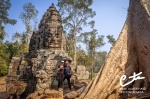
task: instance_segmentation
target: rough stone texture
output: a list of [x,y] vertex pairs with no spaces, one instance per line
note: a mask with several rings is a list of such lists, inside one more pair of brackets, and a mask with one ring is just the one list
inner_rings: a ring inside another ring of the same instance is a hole
[[78,65],[80,66],[77,66],[77,73],[78,77],[77,75],[78,79],[89,79],[89,73],[90,72],[86,71],[86,67],[82,65]]
[[63,99],[63,97],[62,92],[54,90],[45,90],[45,97],[51,99],[51,98],[56,99]]
[[[26,97],[29,99],[35,99],[35,96],[40,96],[37,98],[44,97],[51,98],[62,99],[63,95],[62,96],[62,91],[61,94],[56,90],[57,91],[51,91],[54,93],[48,94],[44,94],[45,90],[53,89],[56,88],[57,83],[56,78],[57,73],[57,69],[60,64],[62,60],[72,60],[65,51],[66,44],[65,46],[66,40],[65,36],[63,33],[63,29],[61,19],[61,17],[59,13],[56,9],[54,5],[53,3],[44,15],[39,25],[39,29],[36,31],[34,31],[30,41],[29,50],[30,51],[26,53],[21,57],[14,57],[11,62],[9,66],[9,72],[6,78],[7,86],[7,93],[9,94],[9,98],[16,98],[25,99]],[[60,96],[61,97],[57,97],[55,96]]]
[[75,91],[73,91],[69,93],[64,96],[64,99],[73,99],[78,96],[77,92]]
[[55,90],[51,90],[47,89],[45,91],[41,93],[42,92],[35,92],[29,95],[26,99],[63,99],[63,93],[59,91]]
[[84,86],[79,89],[75,91],[72,91],[64,95],[64,99],[77,99],[77,97],[79,97],[84,90],[86,86]]
[[68,90],[65,88],[64,89],[66,90],[63,90],[64,95],[64,99],[78,99],[78,98],[83,92],[85,88],[89,83],[91,80],[77,80],[78,82],[77,81],[74,85],[73,83],[72,91],[70,91],[69,87]]
[[[149,96],[150,90],[150,42],[150,16],[149,12],[150,10],[148,6],[146,6],[150,4],[150,1],[146,0],[130,0],[130,5],[129,7],[127,19],[125,23],[117,41],[114,46],[109,53],[104,65],[101,69],[98,74],[92,81],[85,89],[83,93],[80,95],[80,99],[110,99],[119,98],[123,99],[132,98],[148,99],[148,96],[150,99],[150,94]],[[140,72],[144,72],[140,76],[146,78],[143,80],[137,80],[125,87],[123,88],[141,88],[145,87],[146,89],[141,94],[137,93],[133,94],[127,93],[122,94],[121,91],[120,80],[121,76],[125,74],[127,77],[127,79],[123,82],[126,83],[132,80],[133,79],[128,79],[129,76],[132,76],[134,72],[138,73]]]
[[33,32],[33,34],[31,38],[29,51],[31,52],[36,50],[39,49],[43,49],[60,50],[66,50],[66,38],[64,34],[63,35],[63,30],[61,17],[59,13],[56,9],[56,8],[53,3],[51,7],[50,5],[50,7],[44,15],[39,25],[39,29],[38,30]]
[[33,75],[36,75],[37,82],[36,86],[36,90],[43,90],[48,88],[53,87],[53,83],[56,79],[55,77],[57,72],[58,71],[56,71],[59,64],[60,62],[61,64],[61,60],[70,60],[70,59],[66,53],[62,51],[55,51],[51,50],[53,51],[47,50],[40,50],[38,53],[37,58],[34,58],[32,63],[33,63],[32,71]]

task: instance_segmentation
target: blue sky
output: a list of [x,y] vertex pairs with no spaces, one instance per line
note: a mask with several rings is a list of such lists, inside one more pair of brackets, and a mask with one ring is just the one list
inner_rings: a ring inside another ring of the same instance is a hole
[[[94,1],[92,6],[91,7],[95,12],[96,10],[96,16],[94,17],[95,23],[95,29],[99,30],[98,31],[99,35],[103,35],[106,36],[110,34],[110,35],[114,35],[115,39],[117,39],[121,30],[126,19],[128,6],[129,6],[129,0],[92,0]],[[57,0],[11,0],[12,5],[9,11],[9,17],[17,20],[17,24],[13,25],[6,25],[5,30],[8,35],[5,38],[5,40],[7,40],[11,41],[11,37],[13,33],[17,32],[21,32],[25,31],[25,27],[21,20],[19,18],[20,12],[21,14],[23,4],[27,3],[28,2],[32,2],[35,6],[39,13],[37,17],[38,21],[38,25],[43,15],[51,5],[53,2],[56,6],[57,2]],[[108,42],[108,41],[105,36],[105,40],[104,40],[106,43],[104,47],[100,48],[100,51],[109,51],[111,46]],[[85,31],[84,29],[83,31]]]

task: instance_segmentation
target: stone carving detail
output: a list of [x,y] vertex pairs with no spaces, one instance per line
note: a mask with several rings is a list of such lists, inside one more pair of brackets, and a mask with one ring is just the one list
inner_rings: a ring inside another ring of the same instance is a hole
[[39,25],[39,29],[38,31],[34,31],[32,36],[31,39],[30,43],[30,47],[29,51],[33,51],[37,49],[50,49],[61,50],[65,50],[65,43],[66,41],[63,33],[63,29],[62,24],[61,17],[59,13],[56,9],[56,8],[53,3],[51,7],[50,5],[50,7],[44,15]]

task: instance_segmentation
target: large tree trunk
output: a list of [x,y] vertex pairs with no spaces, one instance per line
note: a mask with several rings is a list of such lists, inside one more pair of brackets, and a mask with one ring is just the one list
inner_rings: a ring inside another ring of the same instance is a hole
[[[146,95],[150,93],[150,19],[149,10],[150,12],[149,6],[147,6],[150,2],[147,0],[130,0],[129,12],[128,13],[127,19],[125,23],[118,39],[114,46],[109,53],[104,65],[101,69],[98,74],[86,88],[80,96],[81,99],[104,99],[108,98],[110,99],[119,98],[136,97],[144,97],[144,95]],[[137,75],[137,73],[142,72],[141,77],[145,77],[145,79],[137,80],[125,87],[126,88],[146,88],[146,89],[143,94],[142,92],[141,94],[137,93],[137,94],[121,93],[121,88],[123,88],[120,84],[120,79],[122,75],[127,75],[127,81],[126,79],[124,83],[126,83],[132,80],[133,79],[128,79],[128,77],[133,75],[134,71]],[[146,2],[146,5],[145,4],[144,2]]]

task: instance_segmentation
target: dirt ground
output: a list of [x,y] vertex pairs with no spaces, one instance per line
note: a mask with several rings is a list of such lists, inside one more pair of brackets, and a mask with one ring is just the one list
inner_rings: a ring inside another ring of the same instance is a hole
[[0,77],[0,99],[5,99],[6,93],[6,88],[5,75],[4,77]]

